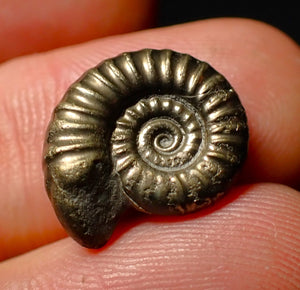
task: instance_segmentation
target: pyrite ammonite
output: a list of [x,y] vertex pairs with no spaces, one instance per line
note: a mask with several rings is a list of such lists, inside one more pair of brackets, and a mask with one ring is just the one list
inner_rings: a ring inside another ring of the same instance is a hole
[[222,195],[243,163],[247,155],[248,133],[247,121],[244,109],[236,93],[225,78],[206,63],[196,59],[189,55],[167,50],[144,49],[139,51],[123,53],[114,58],[106,60],[88,71],[69,88],[61,102],[57,105],[47,132],[44,154],[44,163],[47,192],[59,219],[70,235],[82,245],[91,248],[98,248],[105,244],[111,235],[117,222],[125,210],[131,206],[143,212],[164,215],[179,215],[195,211],[208,205]]

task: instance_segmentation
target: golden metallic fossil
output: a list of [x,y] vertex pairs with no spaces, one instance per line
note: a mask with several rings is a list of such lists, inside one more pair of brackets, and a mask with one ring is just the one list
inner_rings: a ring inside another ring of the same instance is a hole
[[186,54],[182,54],[169,50],[159,50],[146,49],[139,51],[121,54],[114,58],[106,60],[88,71],[68,89],[63,99],[54,111],[53,117],[48,129],[44,153],[44,165],[47,191],[59,219],[70,235],[82,245],[91,248],[98,248],[105,244],[111,235],[117,222],[124,211],[131,206],[143,212],[164,215],[179,215],[195,211],[211,203],[224,193],[246,158],[248,142],[248,130],[245,112],[236,93],[224,77],[207,64]]

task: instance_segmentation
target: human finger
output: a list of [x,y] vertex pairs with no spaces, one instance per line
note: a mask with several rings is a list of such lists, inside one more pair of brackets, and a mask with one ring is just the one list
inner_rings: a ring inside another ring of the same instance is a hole
[[153,24],[154,16],[155,1],[151,0],[117,0],[113,1],[107,0],[90,0],[80,1],[74,0],[48,1],[30,0],[26,1],[8,0],[2,0],[0,3],[1,7],[0,12],[0,37],[3,41],[0,42],[0,62],[21,55],[39,52],[63,46],[82,42],[114,34],[119,34],[146,28]]
[[202,213],[196,213],[185,219],[179,218],[174,220],[151,216],[136,216],[118,227],[113,237],[114,241],[100,250],[90,250],[80,247],[69,238],[48,245],[0,264],[0,289],[21,288],[55,288],[86,289],[90,288],[105,289],[109,288],[116,289],[233,289],[255,289],[261,288],[270,289],[298,289],[300,285],[300,213],[299,209],[300,197],[299,192],[285,186],[273,184],[257,184],[255,185],[238,187],[231,192],[231,197],[225,198],[216,211],[207,210]]
[[1,240],[2,258],[15,255],[57,238],[61,238],[64,234],[54,215],[44,189],[41,167],[42,146],[45,132],[52,111],[68,86],[86,70],[106,58],[114,56],[122,51],[138,50],[145,47],[162,48],[166,47],[179,51],[189,53],[198,58],[207,61],[227,78],[239,94],[248,116],[250,131],[250,147],[248,159],[242,177],[245,182],[266,180],[292,185],[299,182],[298,178],[300,154],[299,125],[299,84],[298,80],[299,70],[299,49],[289,38],[273,28],[263,24],[246,20],[218,19],[141,32],[104,39],[90,43],[65,48],[36,56],[31,56],[7,63],[0,68],[1,82],[0,132],[2,145],[0,156],[1,162],[0,179],[2,204],[0,215]]

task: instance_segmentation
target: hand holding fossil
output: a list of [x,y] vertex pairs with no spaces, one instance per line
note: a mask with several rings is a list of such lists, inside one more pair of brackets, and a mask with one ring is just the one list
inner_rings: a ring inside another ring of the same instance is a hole
[[[0,288],[83,288],[121,288],[125,289],[152,288],[211,288],[244,289],[251,285],[258,288],[298,289],[300,284],[300,209],[299,181],[300,155],[300,120],[299,47],[283,33],[267,25],[249,20],[235,19],[214,19],[102,39],[35,55],[17,58],[1,64],[0,71],[1,104],[0,109],[0,186],[1,206],[0,215],[0,254],[3,261],[0,265]],[[238,182],[215,207],[185,216],[163,218],[134,212],[118,225],[106,246],[99,250],[89,250],[81,247],[65,234],[54,213],[45,191],[41,162],[42,148],[46,127],[53,109],[69,86],[86,70],[103,60],[114,57],[122,51],[136,51],[146,47],[158,49],[169,48],[176,51],[184,52],[206,61],[223,74],[238,93],[247,114],[250,136],[248,157]]]

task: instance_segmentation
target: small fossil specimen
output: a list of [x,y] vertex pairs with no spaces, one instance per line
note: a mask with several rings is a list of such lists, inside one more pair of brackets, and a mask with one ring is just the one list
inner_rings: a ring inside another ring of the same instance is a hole
[[47,132],[44,153],[44,166],[47,192],[59,219],[71,236],[83,246],[91,248],[98,248],[105,244],[111,235],[117,222],[124,211],[131,206],[143,212],[164,215],[180,215],[195,211],[210,204],[223,194],[242,165],[247,155],[248,131],[246,115],[237,95],[225,78],[206,63],[187,55],[168,50],[145,49],[140,51],[124,53],[114,58],[106,60],[88,71],[68,89],[64,97],[55,110]]

